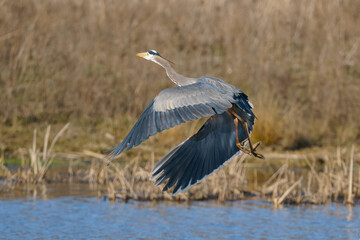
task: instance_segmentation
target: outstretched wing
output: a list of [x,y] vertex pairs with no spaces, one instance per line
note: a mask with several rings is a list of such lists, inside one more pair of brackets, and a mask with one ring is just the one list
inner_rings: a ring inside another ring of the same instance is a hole
[[232,107],[232,102],[234,102],[234,93],[222,90],[208,83],[199,81],[199,82],[181,87],[176,87],[163,90],[148,106],[124,140],[116,147],[108,151],[111,153],[107,156],[112,159],[121,153],[124,149],[128,150],[146,140],[157,133],[173,127],[182,123],[187,122],[204,117],[207,117],[225,112],[228,108]]
[[[173,194],[184,191],[190,187],[200,182],[206,177],[221,167],[226,162],[230,160],[235,156],[241,153],[236,144],[235,126],[232,117],[226,112],[220,115],[216,115],[208,119],[208,120],[197,133],[174,148],[157,163],[152,171],[152,179],[157,179],[155,184],[158,185],[169,179],[163,190],[167,190],[175,185],[173,190]],[[238,133],[240,142],[246,139],[247,137],[244,127],[239,124]],[[252,129],[252,123],[249,127],[250,133]]]

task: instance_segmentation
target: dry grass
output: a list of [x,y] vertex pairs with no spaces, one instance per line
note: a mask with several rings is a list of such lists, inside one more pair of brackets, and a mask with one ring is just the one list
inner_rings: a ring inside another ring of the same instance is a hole
[[[280,160],[278,155],[272,161],[282,165],[271,175],[271,168],[263,168],[264,163],[253,164],[253,159],[243,156],[232,161],[226,167],[186,192],[174,196],[167,192],[161,191],[161,187],[154,186],[149,173],[154,163],[154,158],[145,164],[140,164],[139,157],[135,158],[131,161],[119,162],[112,163],[108,168],[98,154],[86,151],[87,159],[91,158],[91,164],[87,167],[79,168],[70,163],[67,174],[62,174],[61,182],[69,182],[88,183],[93,188],[99,189],[99,197],[111,200],[124,201],[131,199],[142,201],[157,201],[161,200],[176,201],[206,200],[215,199],[221,202],[231,200],[238,200],[252,198],[267,200],[273,202],[275,207],[285,203],[296,204],[325,204],[331,202],[342,202],[348,204],[354,204],[360,200],[360,170],[359,154],[354,161],[354,151],[350,151],[351,159],[343,159],[343,156],[349,156],[349,150],[343,149],[340,156],[327,155],[330,153],[323,153],[321,157],[309,154],[301,155],[281,155],[287,160]],[[26,191],[31,188],[31,192],[44,186],[29,184],[33,179],[26,169],[13,173],[5,167],[2,168],[7,171],[7,185],[2,186],[2,191],[16,191],[25,187]],[[58,174],[48,174],[44,180],[49,183],[59,181]],[[300,163],[308,165],[301,168]],[[78,155],[77,160],[85,157]],[[44,183],[44,181],[38,181],[33,183]],[[318,163],[320,158],[323,162]]]
[[[53,181],[48,169],[52,160],[47,145],[50,131],[39,132],[33,142],[46,139],[41,151],[37,145],[27,145],[33,134],[32,127],[42,128],[50,124],[60,130],[66,122],[71,121],[73,126],[58,143],[66,153],[62,156],[71,159],[65,178],[104,186],[106,195],[112,199],[161,200],[209,199],[230,200],[243,198],[248,193],[268,199],[276,205],[286,202],[319,204],[331,201],[353,202],[359,198],[360,179],[358,150],[350,151],[348,146],[360,140],[360,17],[360,2],[355,0],[258,1],[246,0],[242,1],[220,0],[196,2],[191,1],[75,0],[2,0],[0,4],[0,171],[8,186]],[[100,156],[90,152],[70,154],[88,149],[98,152],[119,143],[149,101],[161,90],[172,85],[159,67],[135,57],[136,52],[155,49],[176,63],[176,70],[187,76],[212,75],[223,79],[245,91],[253,102],[258,119],[253,133],[254,141],[259,140],[274,148],[296,149],[308,146],[339,146],[337,154],[329,150],[319,155],[309,154],[272,158],[268,153],[267,170],[263,172],[264,163],[241,158],[231,162],[227,167],[186,193],[174,197],[156,187],[148,180],[151,167],[169,148],[187,137],[200,126],[197,122],[183,125],[152,138],[137,150],[124,154],[108,168],[103,163]],[[7,157],[25,145],[31,150],[20,152],[31,164],[14,172],[3,165]],[[93,159],[88,168],[78,168],[77,164],[84,159]]]
[[[62,123],[69,121],[87,121],[92,124],[106,124],[106,130],[118,139],[123,137],[127,129],[148,103],[161,89],[172,86],[161,69],[134,56],[136,52],[154,48],[176,63],[176,70],[188,76],[199,76],[205,74],[219,77],[244,90],[255,105],[258,119],[253,136],[267,144],[291,148],[301,147],[304,142],[308,145],[346,144],[358,140],[360,135],[360,50],[360,17],[358,13],[360,2],[355,0],[336,1],[310,0],[298,2],[285,0],[275,1],[225,1],[219,0],[198,2],[186,1],[165,1],[53,0],[2,0],[0,4],[0,117],[2,141],[11,151],[15,151],[20,140],[14,139],[9,129],[20,126],[20,132],[25,132],[27,124]],[[69,143],[75,145],[73,137]]]
[[53,151],[54,147],[60,136],[64,134],[70,123],[67,123],[54,137],[49,147],[49,141],[51,129],[51,126],[49,125],[46,130],[45,137],[44,135],[43,151],[41,152],[38,146],[37,139],[37,129],[34,130],[33,140],[32,143],[32,147],[28,149],[27,157],[29,158],[29,165],[25,167],[25,155],[22,151],[22,161],[19,167],[16,172],[12,173],[8,168],[3,165],[1,166],[3,171],[1,172],[0,176],[5,179],[5,183],[10,185],[14,184],[34,184],[43,183],[45,180],[45,176],[49,169],[54,159],[55,155]]
[[[142,201],[156,201],[160,200],[179,201],[202,200],[216,199],[221,202],[231,200],[237,200],[249,198],[259,198],[273,202],[275,207],[285,203],[300,204],[304,203],[317,204],[325,204],[333,201],[354,204],[360,199],[360,156],[353,145],[351,148],[337,148],[336,152],[322,150],[313,152],[285,154],[266,154],[266,160],[254,159],[246,155],[235,158],[227,166],[184,193],[173,196],[168,192],[164,192],[150,180],[150,172],[153,167],[157,157],[153,151],[148,155],[139,154],[130,158],[123,156],[108,165],[104,155],[87,150],[82,153],[73,154],[55,153],[53,151],[56,142],[68,126],[68,123],[54,138],[49,148],[50,126],[46,130],[43,147],[36,143],[36,131],[34,131],[33,147],[22,156],[30,161],[24,160],[24,166],[11,170],[3,165],[0,170],[1,191],[15,192],[21,189],[34,195],[38,191],[47,191],[42,183],[62,182],[77,183],[86,183],[99,190],[99,197],[112,200],[126,201],[130,199]],[[69,161],[65,172],[58,172],[53,168],[54,174],[48,171],[55,157]],[[85,160],[91,164],[84,165]],[[141,150],[148,153],[148,149]]]
[[305,168],[291,168],[289,164],[289,158],[283,166],[279,168],[277,172],[262,185],[262,193],[269,196],[271,195],[274,205],[279,205],[284,202],[293,203],[298,203],[325,204],[332,201],[350,204],[354,204],[354,198],[358,199],[360,192],[360,162],[356,163],[356,168],[354,168],[354,160],[355,148],[353,145],[352,148],[344,149],[337,148],[336,153],[324,152],[319,155],[315,155],[311,154],[302,156],[301,155],[296,157],[297,160],[306,164]]

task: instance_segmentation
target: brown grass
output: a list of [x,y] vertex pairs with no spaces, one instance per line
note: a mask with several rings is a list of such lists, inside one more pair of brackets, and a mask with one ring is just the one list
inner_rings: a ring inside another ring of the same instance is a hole
[[[239,200],[249,198],[254,198],[272,201],[275,207],[285,203],[300,204],[304,203],[317,204],[325,204],[333,201],[354,204],[360,200],[360,156],[354,145],[350,148],[339,148],[335,151],[321,149],[317,151],[280,154],[266,153],[266,160],[255,159],[245,155],[236,158],[219,171],[184,193],[173,196],[168,192],[164,192],[150,180],[150,172],[157,158],[157,154],[146,149],[141,149],[136,156],[129,157],[122,155],[109,165],[104,155],[87,150],[82,153],[73,154],[54,152],[55,143],[68,127],[68,123],[54,137],[50,145],[50,126],[46,130],[43,146],[36,141],[36,131],[34,131],[33,147],[23,154],[24,164],[16,169],[10,169],[5,166],[0,166],[0,192],[23,192],[34,195],[38,191],[47,192],[44,183],[56,183],[60,182],[77,183],[86,183],[99,191],[99,197],[112,200],[126,201],[130,199],[142,201],[156,201],[161,200],[180,201],[216,199],[221,202],[229,200]],[[61,171],[54,169],[48,170],[55,157],[67,163],[65,168]],[[83,164],[90,161],[90,164]]]
[[64,134],[70,123],[67,123],[54,137],[49,146],[50,141],[49,140],[50,138],[51,126],[48,125],[44,138],[42,153],[39,148],[39,144],[37,141],[37,129],[34,130],[32,145],[28,150],[26,155],[28,159],[28,166],[25,165],[25,154],[22,150],[22,157],[21,166],[18,166],[17,170],[14,174],[6,167],[2,165],[2,172],[0,172],[0,177],[5,178],[5,182],[11,185],[14,183],[18,184],[25,183],[36,184],[45,182],[45,177],[54,159],[55,155],[53,151],[54,147],[60,136]]
[[[13,192],[21,190],[26,193],[45,188],[43,183],[69,182],[74,183],[88,183],[93,188],[98,189],[100,197],[111,200],[126,201],[130,199],[141,201],[157,201],[161,200],[178,201],[205,200],[214,199],[219,201],[238,200],[252,198],[272,201],[275,207],[285,203],[296,204],[325,204],[331,202],[341,202],[349,204],[356,204],[360,199],[360,168],[359,155],[352,150],[339,148],[337,153],[323,152],[319,154],[301,154],[291,155],[287,154],[270,156],[268,162],[255,161],[246,155],[236,158],[223,169],[187,191],[174,196],[169,192],[163,192],[161,186],[154,186],[149,173],[154,164],[154,153],[149,162],[141,162],[140,155],[129,161],[119,161],[112,163],[108,166],[104,163],[102,155],[88,151],[81,155],[62,155],[62,159],[70,158],[70,162],[67,173],[62,173],[55,170],[55,174],[45,174],[41,180],[34,181],[34,172],[26,168],[19,168],[15,173],[4,167],[0,168],[4,180],[1,185],[2,191]],[[90,160],[91,164],[86,167],[80,167],[76,165],[85,161],[80,159]],[[78,163],[73,164],[73,159]]]
[[[0,2],[0,105],[1,141],[11,151],[15,151],[19,146],[18,134],[14,137],[11,128],[20,127],[18,132],[27,132],[30,137],[32,131],[26,131],[27,124],[62,123],[76,120],[80,129],[93,125],[106,125],[105,130],[120,140],[150,100],[162,89],[173,85],[159,67],[135,57],[136,52],[153,49],[175,62],[178,71],[188,76],[212,75],[230,82],[246,92],[254,104],[258,119],[253,136],[269,145],[277,144],[282,147],[295,148],[305,145],[328,145],[345,144],[359,140],[360,132],[360,28],[359,1],[353,0],[338,1],[316,0],[300,1],[202,1],[165,1],[53,0],[5,0]],[[79,138],[69,138],[67,147],[75,145]]]

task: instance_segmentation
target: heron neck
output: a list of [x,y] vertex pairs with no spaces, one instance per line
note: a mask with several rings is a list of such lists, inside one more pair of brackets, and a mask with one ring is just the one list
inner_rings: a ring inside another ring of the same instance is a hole
[[176,84],[179,86],[183,86],[191,84],[196,82],[196,79],[192,78],[184,77],[183,75],[179,74],[173,69],[168,61],[162,58],[158,58],[157,60],[156,58],[156,63],[157,63],[164,68],[166,72],[168,77]]

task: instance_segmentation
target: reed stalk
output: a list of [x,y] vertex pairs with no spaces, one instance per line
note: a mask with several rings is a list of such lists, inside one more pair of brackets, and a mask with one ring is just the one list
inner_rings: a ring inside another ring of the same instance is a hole
[[4,166],[5,164],[5,145],[0,143],[0,152],[1,150],[0,159],[0,166]]
[[352,205],[354,204],[352,195],[353,183],[353,168],[354,156],[355,146],[353,145],[351,149],[349,167],[349,176],[348,191],[347,204],[351,204]]
[[299,186],[302,180],[304,178],[302,177],[292,185],[284,192],[280,198],[274,198],[273,200],[273,204],[276,206],[278,206],[282,204],[285,199],[298,184]]

